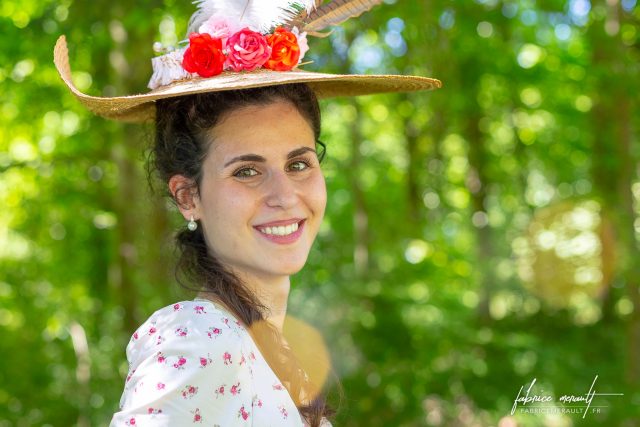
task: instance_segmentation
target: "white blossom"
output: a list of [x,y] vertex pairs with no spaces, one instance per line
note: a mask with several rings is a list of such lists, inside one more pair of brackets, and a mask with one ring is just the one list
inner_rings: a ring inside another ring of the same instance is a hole
[[184,53],[184,49],[179,49],[157,57],[152,58],[152,62],[153,74],[149,82],[148,87],[151,89],[155,89],[169,84],[175,81],[192,77],[192,74],[188,72],[183,68],[182,63]]

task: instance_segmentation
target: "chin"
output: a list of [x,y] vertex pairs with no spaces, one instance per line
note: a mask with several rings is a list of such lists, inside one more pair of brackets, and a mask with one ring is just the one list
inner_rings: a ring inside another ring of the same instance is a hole
[[285,267],[281,270],[281,274],[290,276],[295,274],[302,270],[304,266],[304,264],[296,266]]
[[282,265],[278,268],[279,274],[293,275],[297,273],[302,270],[306,263],[306,256],[304,260],[296,260]]

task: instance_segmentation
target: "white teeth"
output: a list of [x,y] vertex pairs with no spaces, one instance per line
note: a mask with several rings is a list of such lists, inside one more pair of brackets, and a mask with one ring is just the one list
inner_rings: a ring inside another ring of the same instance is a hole
[[298,230],[298,223],[294,223],[286,226],[266,227],[259,230],[265,234],[272,235],[286,236]]

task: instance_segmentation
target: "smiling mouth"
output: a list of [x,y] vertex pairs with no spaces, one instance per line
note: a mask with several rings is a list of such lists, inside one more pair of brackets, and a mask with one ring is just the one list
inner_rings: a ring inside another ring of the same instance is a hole
[[256,227],[260,232],[266,235],[275,236],[288,236],[296,232],[305,220],[301,220],[301,221],[291,224],[285,226],[279,225],[281,226],[263,227]]

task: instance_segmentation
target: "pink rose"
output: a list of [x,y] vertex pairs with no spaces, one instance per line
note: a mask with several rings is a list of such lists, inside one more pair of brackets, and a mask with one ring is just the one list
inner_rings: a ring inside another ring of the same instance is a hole
[[271,57],[271,48],[268,44],[266,39],[262,34],[253,31],[248,28],[245,28],[231,35],[227,41],[226,47],[227,51],[227,59],[224,66],[238,72],[244,70],[251,71],[263,65]]
[[212,38],[217,38],[221,39],[222,45],[225,46],[228,39],[230,35],[234,32],[230,25],[224,18],[213,15],[199,27],[198,32],[201,33],[206,33],[210,34]]

